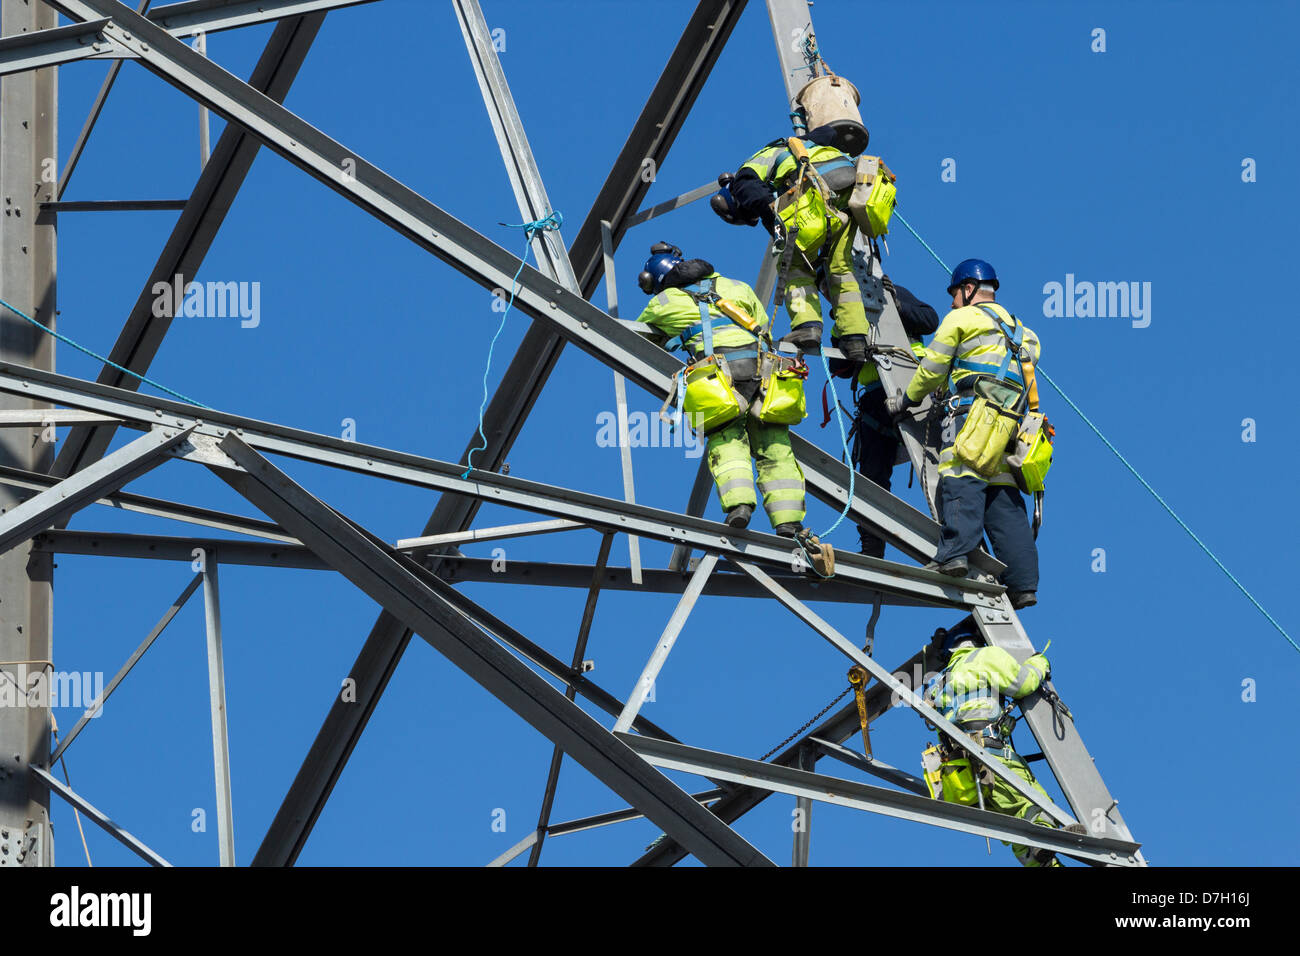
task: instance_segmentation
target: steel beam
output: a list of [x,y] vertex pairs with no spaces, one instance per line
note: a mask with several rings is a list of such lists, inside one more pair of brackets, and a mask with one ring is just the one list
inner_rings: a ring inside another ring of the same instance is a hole
[[[549,836],[559,836],[583,831],[643,817],[642,813],[634,808],[629,808],[585,817],[550,825],[547,830]],[[691,797],[700,803],[709,804],[724,796],[728,791],[718,788],[694,794]]]
[[110,44],[102,42],[101,30],[109,21],[105,18],[65,26],[22,33],[0,39],[0,75],[16,74],[98,55],[111,55]]
[[[96,504],[174,520],[190,524],[249,535],[274,541],[297,543],[272,523],[210,509],[119,491],[97,499]],[[0,466],[0,484],[15,488],[38,491],[52,487],[60,480],[50,475]]]
[[230,763],[227,720],[227,707],[218,580],[218,556],[216,552],[208,552],[204,557],[202,576],[204,593],[206,641],[209,683],[209,696],[213,750],[220,866],[232,868],[235,864],[233,818],[233,803],[231,794]]
[[32,766],[29,771],[35,776],[50,790],[56,793],[104,830],[111,836],[147,862],[156,867],[169,867],[171,864],[113,821],[106,815],[64,784],[42,767]]
[[[702,516],[707,506],[714,482],[706,457],[700,460],[684,514]],[[668,565],[669,571],[684,571],[689,569],[691,549],[682,544],[674,546]]]
[[93,717],[99,714],[107,700],[166,628],[203,581],[205,576],[201,573],[195,576],[172,604],[153,628],[111,680],[100,695],[88,707],[71,731],[61,739],[49,759],[49,764],[54,765]]
[[107,493],[112,493],[133,479],[153,469],[167,459],[169,450],[184,442],[193,429],[160,428],[139,438],[74,476],[67,478],[0,516],[0,554],[27,540],[38,531],[46,529]]
[[[301,545],[208,538],[65,530],[50,530],[33,537],[33,549],[44,553],[191,562],[194,548],[221,549],[224,564],[328,571],[328,565]],[[440,578],[453,585],[468,582],[589,589],[596,566],[512,560],[502,570],[492,558],[476,558],[459,555],[443,559],[436,572]],[[810,580],[807,575],[773,570],[770,575],[797,597],[804,601],[863,604],[864,589],[846,582]],[[645,593],[682,594],[690,579],[688,574],[646,569],[642,584],[635,584],[627,567],[605,567],[600,573],[601,589]],[[709,577],[703,595],[771,599],[768,592],[743,573],[717,570]],[[398,551],[416,555],[412,549],[397,547]]]
[[189,200],[94,200],[90,201],[61,201],[42,203],[42,209],[53,212],[116,212],[139,211],[182,211],[186,206]]
[[1127,841],[1070,833],[1002,814],[797,769],[628,734],[615,735],[655,766],[765,789],[1006,841],[1040,847],[1100,865],[1137,865],[1137,844]]
[[239,472],[213,465],[213,472],[338,569],[347,578],[523,718],[562,747],[579,763],[706,863],[713,865],[770,865],[770,861],[663,776],[653,770],[589,716],[480,631],[445,598],[450,587],[413,572],[414,563],[380,544],[309,494],[235,435],[228,435],[220,447],[240,468]]
[[[571,666],[572,671],[581,673],[601,586],[601,582],[613,542],[613,533],[606,533],[602,538],[592,575],[575,645]],[[563,757],[563,750],[557,744],[554,748],[546,780],[536,833],[537,840],[531,851],[528,865],[532,867],[537,865],[546,835]],[[571,684],[564,689],[567,700],[574,701],[577,689]]]
[[[136,301],[108,357],[113,362],[140,374],[146,374],[170,325],[171,316],[153,316],[156,283],[172,283],[179,274],[189,281],[196,275],[262,144],[233,124],[224,130],[213,152]],[[324,18],[324,12],[284,20],[276,26],[252,74],[250,86],[277,101],[282,101],[296,76]],[[74,473],[104,455],[112,439],[116,426],[104,425],[74,429],[66,438],[53,465],[53,473],[62,477]],[[121,388],[138,389],[138,380],[106,365],[96,380]],[[159,7],[153,14],[168,20],[167,7]],[[262,5],[282,10],[283,2]]]
[[395,545],[397,549],[413,553],[453,544],[476,543],[524,537],[576,529],[584,527],[581,523],[562,519],[550,520],[507,525],[405,539],[399,539]]
[[707,554],[699,562],[669,621],[657,642],[648,661],[629,695],[626,703],[614,727],[615,733],[621,733],[629,730],[635,717],[654,686],[655,681],[675,643],[707,580],[717,563],[717,554]]

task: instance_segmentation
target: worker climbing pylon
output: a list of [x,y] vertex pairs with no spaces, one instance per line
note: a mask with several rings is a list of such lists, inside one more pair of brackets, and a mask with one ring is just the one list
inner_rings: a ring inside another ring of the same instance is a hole
[[[819,269],[823,270],[834,323],[832,335],[851,362],[859,367],[866,359],[869,326],[851,259],[856,224],[846,210],[855,184],[855,160],[833,144],[841,139],[833,126],[818,127],[801,138],[775,139],[745,162],[734,176],[719,177],[721,189],[712,206],[725,219],[733,224],[754,225],[761,221],[774,238],[774,249],[779,255],[778,301],[784,301],[792,330],[782,339],[805,351],[816,351],[822,342],[823,320],[817,278]],[[822,182],[818,183],[806,172],[810,168]]]
[[[926,691],[926,700],[1033,789],[1047,796],[1022,758],[1014,750],[1010,736],[1016,720],[1009,715],[1014,702],[1036,692],[1050,674],[1050,664],[1042,653],[1033,654],[1022,664],[1002,648],[979,645],[973,619],[968,617],[956,629],[936,632],[934,646],[943,668]],[[928,748],[923,755],[924,776],[933,796],[951,802],[975,806],[1054,828],[1054,821],[1006,782],[984,767],[973,772],[968,753],[941,732],[939,745]],[[1051,851],[1011,843],[1015,857],[1024,867],[1061,866]],[[1087,832],[1081,824],[1071,824],[1066,830],[1079,833]]]
[[939,462],[938,506],[942,524],[941,540],[935,558],[926,567],[954,577],[964,577],[969,571],[969,555],[978,549],[986,531],[996,557],[1007,566],[1002,580],[1014,609],[1037,604],[1038,554],[1018,482],[1006,454],[1028,413],[1038,413],[1038,397],[1033,372],[1041,351],[1037,336],[994,300],[999,285],[994,268],[984,260],[966,259],[954,268],[948,288],[953,309],[945,316],[904,393],[887,398],[887,412],[895,424],[933,390],[948,382],[951,421],[946,424]]
[[[804,476],[792,449],[788,428],[806,415],[802,381],[808,371],[802,361],[773,353],[764,308],[748,284],[720,276],[705,259],[684,259],[679,247],[657,242],[637,280],[641,289],[652,297],[637,321],[651,328],[650,339],[671,349],[682,348],[694,361],[678,373],[675,390],[664,410],[675,400],[692,425],[706,436],[706,461],[714,479],[727,525],[746,528],[757,504],[753,470],[756,463],[764,507],[777,535],[806,541]],[[827,575],[832,568],[814,561],[814,568]]]
[[[892,473],[899,454],[900,436],[886,409],[886,395],[875,362],[867,362],[862,365],[855,384],[856,408],[851,456],[856,469],[864,476],[887,491],[891,488]],[[926,351],[921,337],[933,333],[939,325],[939,318],[933,307],[915,297],[908,289],[894,285],[886,275],[881,284],[895,299],[904,330],[909,337],[912,350],[920,359]],[[865,525],[858,525],[862,554],[879,558],[884,556],[885,542]],[[851,363],[834,358],[828,363],[832,375],[845,377],[851,374]]]

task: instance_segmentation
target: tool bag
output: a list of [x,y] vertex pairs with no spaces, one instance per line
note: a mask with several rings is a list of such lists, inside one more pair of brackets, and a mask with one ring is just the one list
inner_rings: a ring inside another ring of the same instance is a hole
[[760,359],[761,399],[757,400],[751,410],[764,423],[794,425],[800,423],[807,415],[804,382],[808,374],[808,368],[802,361],[772,352],[764,352]]
[[[1024,385],[1024,366],[1020,357],[1024,328],[1018,321],[1014,333],[1008,331],[1000,316],[990,308],[980,305],[981,309],[992,317],[1007,341],[1007,350],[995,375],[979,374],[973,383],[973,401],[964,423],[954,442],[954,455],[985,479],[991,479],[998,473],[1008,446],[1016,435],[1027,410],[1028,398]],[[1009,377],[1009,364],[1013,355],[1020,369],[1019,380]]]
[[861,155],[856,161],[855,184],[848,202],[848,210],[861,230],[873,239],[888,233],[888,226],[896,201],[896,178],[880,157]]
[[[773,210],[780,219],[799,250],[805,254],[814,253],[825,243],[830,227],[837,219],[830,209],[834,194],[818,170],[812,164],[807,146],[795,136],[786,140],[789,151],[799,163],[799,172],[791,186],[777,196],[773,204]],[[835,159],[823,164],[826,170],[842,168],[846,174],[851,164],[847,159]],[[770,176],[774,177],[776,171],[784,160],[784,153],[774,158]]]
[[1026,414],[1011,450],[1007,457],[1007,463],[1019,489],[1026,493],[1038,493],[1045,490],[1045,477],[1052,464],[1054,429],[1043,414],[1035,412]]
[[[718,296],[714,290],[715,283],[712,279],[681,289],[697,303],[701,320],[698,326],[689,327],[668,343],[669,348],[686,348],[686,343],[697,334],[702,337],[705,354],[703,358],[680,369],[674,374],[674,384],[660,412],[660,417],[675,425],[684,411],[691,426],[702,433],[706,433],[724,425],[750,410],[749,404],[734,389],[733,378],[724,355],[713,353],[714,322],[709,315],[708,306],[713,302],[725,317],[718,325],[734,323],[754,335],[760,347],[751,353],[733,353],[733,358],[750,357],[757,359],[766,334],[762,324],[752,319],[734,304]],[[667,411],[676,403],[677,413],[670,416]]]

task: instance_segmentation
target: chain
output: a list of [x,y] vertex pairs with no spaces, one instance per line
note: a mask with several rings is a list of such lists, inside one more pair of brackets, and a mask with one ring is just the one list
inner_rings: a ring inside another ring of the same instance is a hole
[[823,716],[842,699],[852,691],[852,686],[850,685],[820,711],[804,724],[760,758],[759,761],[765,761],[770,757],[805,731]]

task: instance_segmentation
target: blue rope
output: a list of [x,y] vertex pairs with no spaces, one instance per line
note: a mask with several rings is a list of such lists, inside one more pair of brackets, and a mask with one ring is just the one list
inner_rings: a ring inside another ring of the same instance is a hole
[[[1299,652],[1300,646],[1226,566],[1110,441],[1079,407],[1039,365],[1034,370],[1046,381],[1128,470],[1169,514],[1225,575],[1288,642]],[[895,209],[893,213],[934,258],[949,277],[951,272],[938,255]]]
[[1036,367],[1036,374],[1041,375],[1102,441],[1127,469],[1146,489],[1192,539],[1211,559],[1228,578],[1296,650],[1300,652],[1300,647],[1273,617],[1196,534],[1106,437],[1098,428],[1041,367]]
[[941,258],[925,241],[907,221],[895,207],[892,216],[901,222],[931,255],[943,270],[946,275],[951,277],[951,271]]
[[850,480],[848,494],[846,498],[844,508],[833,524],[818,536],[820,540],[827,538],[844,519],[849,512],[854,496],[856,468],[851,460],[847,444],[847,437],[844,422],[844,416],[829,368],[828,359],[823,349],[820,354],[829,389],[835,406],[837,422],[839,428],[844,456],[847,462]]
[[499,223],[499,225],[525,230],[526,238],[525,250],[519,267],[513,278],[510,296],[497,329],[491,341],[482,380],[483,396],[480,407],[478,434],[483,444],[472,448],[467,455],[467,468],[461,476],[462,480],[468,477],[473,468],[472,459],[474,452],[487,449],[487,441],[483,430],[485,409],[488,398],[488,378],[495,346],[511,309],[518,289],[518,280],[527,261],[532,242],[536,236],[547,231],[558,230],[563,223],[563,216],[557,211],[553,211],[545,217],[539,220],[517,224]]
[[204,408],[210,407],[162,385],[145,376],[119,365],[46,326],[0,297],[0,304],[47,334],[115,369],[176,398],[188,404]]

